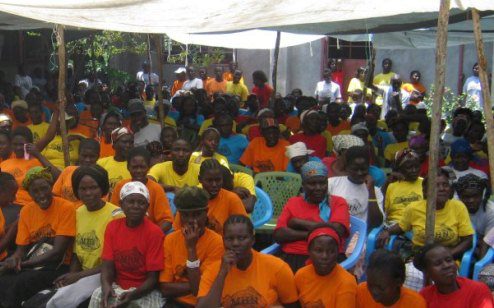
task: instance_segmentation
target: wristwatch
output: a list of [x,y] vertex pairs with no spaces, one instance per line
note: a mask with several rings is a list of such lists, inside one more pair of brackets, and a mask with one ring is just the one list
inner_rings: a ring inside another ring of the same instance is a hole
[[194,261],[187,260],[186,263],[186,267],[192,269],[199,268],[200,266],[200,260],[198,259]]

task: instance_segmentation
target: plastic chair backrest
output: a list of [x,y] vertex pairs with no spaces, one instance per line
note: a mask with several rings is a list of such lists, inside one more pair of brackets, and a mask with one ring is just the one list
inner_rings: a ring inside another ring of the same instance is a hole
[[484,257],[475,263],[474,268],[472,279],[474,280],[478,280],[481,270],[486,266],[494,262],[494,249],[490,247]]
[[271,219],[273,214],[273,206],[270,198],[263,190],[258,187],[255,187],[256,194],[257,200],[254,206],[254,210],[251,214],[251,219],[253,223],[255,229],[261,227]]
[[350,234],[346,241],[345,250],[350,241],[354,236],[354,235],[358,233],[358,237],[357,242],[350,256],[339,265],[346,269],[350,269],[354,267],[357,263],[363,251],[367,237],[367,224],[362,220],[354,216],[350,216]]
[[230,162],[229,167],[232,172],[242,172],[250,175],[253,176],[253,172],[252,169],[249,168],[238,164],[231,164]]
[[176,214],[176,207],[174,203],[175,194],[170,192],[167,192],[166,194],[172,213],[174,217]]
[[284,172],[265,172],[256,174],[254,178],[255,184],[268,194],[273,205],[273,217],[278,217],[289,198],[293,197],[298,195],[302,184],[302,180],[299,174]]

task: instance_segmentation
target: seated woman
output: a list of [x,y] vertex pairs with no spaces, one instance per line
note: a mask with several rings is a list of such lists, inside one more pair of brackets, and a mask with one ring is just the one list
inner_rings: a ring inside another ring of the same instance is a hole
[[250,214],[254,209],[255,204],[257,200],[255,193],[255,187],[254,180],[251,175],[241,172],[236,172],[234,173],[225,166],[221,165],[223,179],[223,183],[222,188],[232,192],[236,193],[241,200],[245,208],[246,212]]
[[488,188],[488,181],[473,174],[467,174],[467,175],[460,177],[454,186],[460,200],[464,203],[468,210],[471,222],[477,234],[478,238],[483,238],[494,226],[494,205],[492,201],[486,199],[489,197],[486,195]]
[[205,129],[201,137],[201,142],[199,146],[199,151],[194,152],[191,154],[190,161],[191,163],[200,164],[205,160],[213,158],[219,161],[219,163],[228,167],[228,161],[226,157],[222,155],[217,152],[220,140],[220,133],[215,127],[209,127]]
[[150,194],[149,205],[147,212],[147,217],[158,226],[166,233],[171,229],[173,221],[173,217],[171,209],[163,187],[151,179],[146,176],[150,168],[150,162],[151,158],[149,152],[145,149],[141,147],[131,149],[128,154],[127,167],[132,178],[119,181],[115,186],[111,196],[111,202],[117,206],[121,206],[121,201],[119,196],[122,188],[125,184],[131,181],[137,181],[143,183],[147,188]]
[[[343,243],[349,233],[349,221],[350,217],[348,205],[344,198],[333,196],[328,197],[328,189],[327,170],[324,164],[316,162],[308,162],[302,166],[302,186],[304,191],[304,195],[290,198],[284,207],[276,225],[273,235],[274,240],[281,245],[281,258],[287,262],[294,272],[304,266],[308,256],[308,247],[307,238],[311,230],[320,227],[332,227],[337,231]],[[339,250],[341,259],[344,248],[341,244]]]
[[295,281],[299,295],[299,301],[303,307],[334,307],[338,308],[355,307],[355,301],[357,286],[355,277],[337,264],[338,250],[340,243],[340,237],[334,229],[327,227],[313,229],[308,238],[309,256],[311,263],[297,271],[295,275]]
[[100,158],[108,157],[115,155],[115,151],[113,148],[113,143],[111,137],[112,132],[117,128],[122,126],[122,117],[120,113],[115,110],[111,110],[106,113],[103,117],[102,122],[99,129],[98,135],[95,139],[100,143],[101,151]]
[[423,199],[423,192],[422,185],[423,179],[419,177],[420,167],[420,162],[418,154],[411,150],[406,149],[397,153],[394,166],[395,170],[388,178],[389,185],[385,184],[382,189],[385,194],[385,201],[384,205],[387,221],[387,225],[393,225],[400,221],[403,215],[404,210],[412,203]]
[[20,307],[22,302],[27,300],[38,292],[52,286],[55,279],[68,271],[70,260],[70,254],[74,237],[76,233],[76,225],[75,208],[70,202],[52,195],[52,186],[53,179],[49,171],[41,167],[34,167],[28,171],[23,182],[23,187],[27,190],[34,201],[24,206],[20,213],[16,240],[17,248],[14,254],[5,261],[3,265],[5,272],[0,278],[0,307]]
[[197,187],[185,187],[177,192],[174,201],[183,222],[183,227],[166,236],[165,241],[165,254],[164,269],[160,274],[160,289],[167,302],[165,307],[192,307],[196,305],[199,286],[201,275],[210,267],[212,263],[221,260],[223,253],[222,237],[206,227],[209,196],[204,190]]
[[[437,195],[435,217],[435,241],[449,248],[455,259],[460,259],[465,251],[471,248],[472,244],[474,231],[465,205],[460,201],[451,198],[452,189],[449,182],[449,173],[443,169],[439,169],[436,182],[437,188]],[[409,231],[413,232],[412,242],[415,249],[424,246],[425,242],[426,204],[426,200],[419,201],[407,206],[400,221],[388,229],[384,230],[379,234],[378,240],[380,247],[386,242],[390,235],[397,234],[401,234]],[[424,196],[427,196],[427,177],[423,183]]]
[[276,257],[260,253],[252,249],[255,237],[252,223],[248,216],[234,215],[228,218],[224,225],[224,235],[223,240],[225,251],[222,260],[214,263],[202,274],[198,295],[197,308],[222,307],[228,308],[235,307],[269,307],[278,303],[288,308],[293,307],[299,307],[298,296],[293,274],[288,265]]
[[301,113],[300,117],[302,129],[303,131],[289,137],[289,142],[292,144],[299,142],[303,142],[307,147],[309,149],[313,151],[312,155],[321,159],[326,155],[327,144],[327,140],[321,134],[319,114],[316,110],[306,110]]
[[84,301],[89,299],[94,291],[100,286],[101,258],[105,230],[108,223],[114,219],[123,217],[123,213],[117,206],[103,200],[109,189],[108,173],[101,167],[97,165],[77,167],[72,176],[73,190],[76,196],[84,204],[76,210],[76,233],[74,249],[69,273],[63,275],[57,278],[54,283],[59,288],[56,294],[51,298],[45,307],[71,307],[75,308]]
[[434,284],[424,288],[420,292],[430,308],[456,307],[473,308],[481,307],[486,308],[490,308],[494,307],[493,297],[489,289],[485,284],[465,278],[456,276],[458,270],[452,250],[437,243],[425,246],[421,252],[417,254],[414,260],[415,267],[419,269],[432,280]]
[[326,157],[321,160],[326,165],[328,172],[328,177],[339,176],[347,175],[345,169],[345,153],[348,148],[355,146],[364,146],[365,144],[362,139],[356,136],[352,135],[339,135],[331,137],[334,145],[333,152],[334,156]]
[[159,273],[163,268],[163,242],[164,236],[162,230],[145,217],[149,204],[149,192],[145,185],[140,182],[129,182],[124,185],[120,191],[121,207],[126,217],[114,220],[108,223],[105,233],[102,256],[101,275],[101,287],[93,292],[89,306],[91,308],[107,307],[112,305],[125,306],[130,304],[140,307],[161,308],[164,302],[159,291],[155,290],[158,280]]
[[357,288],[357,308],[407,307],[424,308],[428,307],[423,297],[414,291],[403,287],[406,278],[405,265],[402,259],[398,254],[381,249],[374,252],[371,256],[366,271],[367,277],[367,281],[359,284]]
[[[201,165],[199,175],[199,181],[205,191],[209,194],[208,211],[208,227],[219,234],[223,234],[223,225],[229,216],[237,214],[240,215],[248,215],[240,198],[234,193],[222,188],[223,184],[223,177],[220,164],[215,158],[204,161]],[[174,226],[174,230],[179,230],[182,226],[180,213],[175,217]]]

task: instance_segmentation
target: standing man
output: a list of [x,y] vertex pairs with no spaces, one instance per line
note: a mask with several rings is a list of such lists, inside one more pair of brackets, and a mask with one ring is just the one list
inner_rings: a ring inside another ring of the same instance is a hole
[[246,102],[249,95],[249,91],[248,89],[242,81],[243,77],[242,76],[243,74],[241,70],[235,70],[232,81],[228,81],[226,85],[226,93],[237,96],[239,96],[241,100],[241,102]]
[[[373,81],[373,85],[386,94],[388,89],[391,84],[391,80],[395,73],[391,71],[392,67],[392,60],[388,58],[384,58],[382,62],[382,73],[375,75]],[[376,105],[377,103],[380,107],[387,98],[388,97],[383,97],[383,93],[379,93],[379,94],[376,98]]]
[[340,86],[336,83],[332,81],[332,72],[329,68],[324,70],[323,75],[323,80],[317,83],[315,91],[315,95],[321,105],[326,103],[335,102],[338,100],[341,100],[342,96],[341,95]]
[[472,68],[473,72],[472,76],[468,77],[463,86],[463,94],[466,95],[465,100],[465,104],[470,103],[472,105],[466,106],[473,109],[483,111],[483,99],[481,85],[479,77],[479,64],[475,63]]
[[197,77],[197,73],[194,67],[193,66],[189,66],[186,70],[187,75],[188,79],[183,83],[182,90],[189,91],[192,89],[202,89],[204,88],[203,81],[199,78]]
[[137,81],[141,81],[145,83],[145,86],[151,85],[156,87],[159,83],[159,76],[155,73],[150,72],[150,64],[146,61],[144,61],[142,65],[142,70],[140,71],[136,74],[136,79]]
[[174,72],[176,75],[176,80],[175,80],[171,89],[171,96],[174,96],[176,92],[182,89],[183,85],[186,80],[186,68],[184,67],[180,67]]
[[33,86],[32,80],[30,76],[26,73],[24,68],[24,64],[20,64],[18,68],[18,72],[15,76],[14,85],[15,86],[20,88],[20,99],[24,99],[25,97],[29,92]]

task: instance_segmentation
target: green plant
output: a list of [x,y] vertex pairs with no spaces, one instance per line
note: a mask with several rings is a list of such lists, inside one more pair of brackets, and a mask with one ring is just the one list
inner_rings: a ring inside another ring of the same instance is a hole
[[[449,88],[445,86],[444,91],[442,105],[442,118],[446,120],[447,124],[451,124],[454,110],[459,107],[464,106],[472,109],[473,103],[469,100],[467,100],[465,105],[464,105],[466,94],[459,95],[455,95],[453,91]],[[434,85],[431,85],[430,90],[427,97],[424,98],[424,102],[427,107],[427,113],[429,117],[432,117],[432,111],[433,99],[435,91]]]

